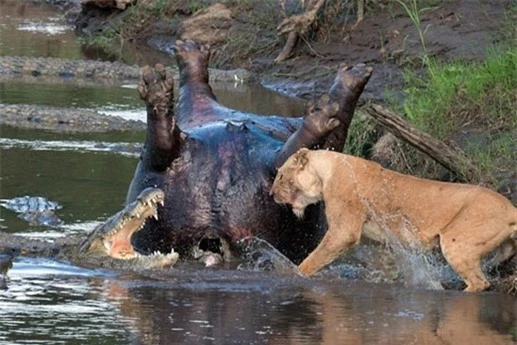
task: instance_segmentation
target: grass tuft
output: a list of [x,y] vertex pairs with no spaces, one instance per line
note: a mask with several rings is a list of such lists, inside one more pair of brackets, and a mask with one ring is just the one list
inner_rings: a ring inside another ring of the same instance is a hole
[[[404,114],[417,126],[440,140],[459,146],[473,161],[483,174],[479,178],[492,184],[494,188],[500,187],[497,182],[502,174],[515,172],[517,157],[517,93],[517,49],[513,47],[490,50],[485,61],[478,63],[463,61],[457,61],[440,64],[430,59],[426,75],[419,75],[408,70],[405,75],[406,79],[405,98],[402,106]],[[444,173],[435,165],[413,153],[409,153],[414,161],[413,170],[419,171],[419,175],[435,178]]]

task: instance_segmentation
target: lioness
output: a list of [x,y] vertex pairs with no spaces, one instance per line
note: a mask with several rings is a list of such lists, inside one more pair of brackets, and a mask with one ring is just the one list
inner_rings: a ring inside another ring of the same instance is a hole
[[500,245],[504,244],[507,260],[517,249],[517,210],[506,198],[488,189],[473,185],[438,182],[405,175],[385,169],[377,163],[331,151],[301,149],[290,157],[279,170],[270,193],[277,203],[290,204],[295,214],[302,218],[306,206],[324,200],[328,229],[320,244],[299,266],[301,273],[309,276],[334,260],[344,251],[358,243],[362,234],[375,240],[386,240],[393,235],[404,244],[428,250],[439,245],[446,260],[467,284],[465,291],[482,291],[490,285],[480,268],[480,258]]

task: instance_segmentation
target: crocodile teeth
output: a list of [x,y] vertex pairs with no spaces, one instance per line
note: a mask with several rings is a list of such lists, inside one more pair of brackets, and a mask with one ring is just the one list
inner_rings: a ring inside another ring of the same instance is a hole
[[155,220],[158,220],[158,214],[156,211],[153,216]]
[[162,206],[164,206],[164,200],[163,199],[159,201],[159,204]]

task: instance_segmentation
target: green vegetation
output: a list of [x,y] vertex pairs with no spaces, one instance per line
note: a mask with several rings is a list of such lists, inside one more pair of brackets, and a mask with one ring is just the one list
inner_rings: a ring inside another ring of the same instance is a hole
[[360,109],[358,109],[350,126],[348,131],[347,140],[344,147],[344,153],[356,156],[364,157],[368,157],[373,145],[378,138],[378,135],[375,120],[370,116]]
[[432,8],[428,7],[420,8],[419,1],[415,0],[411,0],[407,3],[401,0],[396,0],[404,9],[415,26],[417,30],[419,37],[420,42],[425,54],[427,50],[424,36],[426,29],[422,29],[420,17],[421,13]]
[[[414,24],[424,53],[422,60],[424,69],[406,69],[405,76],[404,98],[402,102],[392,101],[391,105],[418,127],[431,135],[464,151],[478,168],[480,173],[475,182],[486,182],[496,189],[505,185],[516,171],[517,157],[517,81],[517,28],[514,23],[517,18],[517,6],[512,6],[504,15],[502,28],[496,39],[500,42],[499,46],[490,48],[484,61],[478,62],[463,60],[444,62],[438,62],[427,55],[425,38],[419,15],[433,4],[415,0],[397,0]],[[392,162],[399,170],[423,177],[441,179],[449,176],[444,168],[425,155],[406,143],[400,143]],[[375,137],[373,127],[362,118],[354,120],[350,129],[348,151],[353,154],[370,155],[368,141]]]
[[430,60],[426,76],[419,76],[415,73],[406,70],[406,96],[404,104],[404,112],[409,119],[422,129],[442,139],[446,139],[455,129],[473,122],[483,125],[488,129],[517,128],[517,115],[515,107],[517,82],[517,48],[512,48],[494,49],[483,63],[474,63],[466,61],[461,61],[439,64]]
[[[494,183],[501,173],[514,171],[517,159],[517,96],[514,92],[517,88],[517,48],[494,48],[488,55],[485,61],[477,63],[465,61],[456,61],[445,63],[438,63],[429,59],[426,73],[422,75],[406,70],[406,84],[404,101],[401,107],[403,112],[415,125],[433,136],[446,142],[453,142],[463,150],[479,168],[482,175],[478,179]],[[407,153],[414,165],[411,170],[425,176],[436,177],[440,173],[438,167],[407,146]]]

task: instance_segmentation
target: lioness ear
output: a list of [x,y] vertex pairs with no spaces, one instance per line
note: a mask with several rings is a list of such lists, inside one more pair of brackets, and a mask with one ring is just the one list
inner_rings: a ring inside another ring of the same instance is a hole
[[305,148],[303,148],[294,154],[294,162],[297,163],[298,167],[303,169],[308,162],[308,157],[309,149]]

